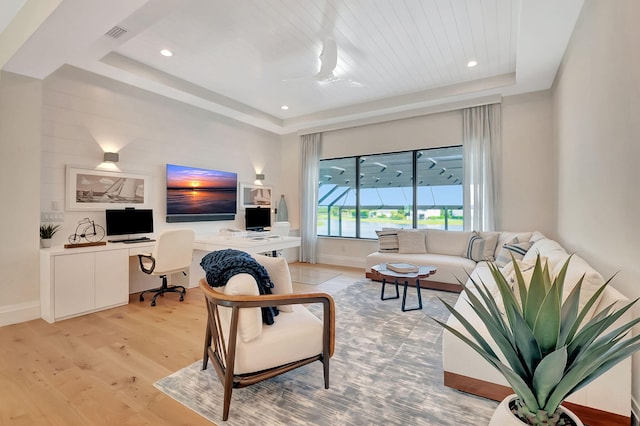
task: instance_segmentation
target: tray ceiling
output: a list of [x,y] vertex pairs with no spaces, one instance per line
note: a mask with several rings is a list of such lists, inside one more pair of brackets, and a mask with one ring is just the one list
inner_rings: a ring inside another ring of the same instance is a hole
[[[0,42],[14,44],[16,53],[4,60],[3,69],[43,79],[66,63],[281,134],[363,121],[414,115],[438,105],[468,103],[476,100],[550,88],[582,4],[582,0],[452,0],[240,0],[50,0],[59,4],[24,41],[12,36],[23,14],[34,13],[36,0],[11,0],[22,7],[9,22],[0,36]],[[160,49],[172,50],[172,57],[161,56]],[[471,69],[466,65],[473,60],[479,64]],[[106,34],[115,27],[119,35]]]

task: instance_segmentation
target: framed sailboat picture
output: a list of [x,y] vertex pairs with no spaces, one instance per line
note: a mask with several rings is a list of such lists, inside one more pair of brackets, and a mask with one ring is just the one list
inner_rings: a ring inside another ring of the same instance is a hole
[[272,202],[272,187],[246,184],[240,183],[240,190],[241,202],[243,207],[254,207],[263,206],[261,207],[271,206]]
[[79,210],[96,211],[108,209],[132,207],[137,208],[149,208],[150,204],[149,196],[150,192],[149,184],[150,180],[148,176],[136,174],[77,168],[67,165],[66,172],[66,210]]

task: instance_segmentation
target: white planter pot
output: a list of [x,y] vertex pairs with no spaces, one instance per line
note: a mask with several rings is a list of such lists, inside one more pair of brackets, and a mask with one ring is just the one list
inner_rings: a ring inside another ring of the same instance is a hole
[[51,247],[51,240],[50,238],[48,239],[43,238],[39,241],[41,241],[41,247],[43,248],[47,248]]
[[[506,397],[497,407],[489,423],[489,426],[521,426],[525,424],[513,415],[509,407],[509,403],[518,397],[514,394]],[[577,426],[584,426],[582,422],[572,412],[565,408],[561,407],[564,413],[570,417],[574,421]]]

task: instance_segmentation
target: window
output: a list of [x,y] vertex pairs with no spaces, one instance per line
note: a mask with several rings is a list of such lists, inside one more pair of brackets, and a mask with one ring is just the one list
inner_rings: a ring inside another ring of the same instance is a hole
[[463,230],[462,162],[462,146],[359,156],[320,161],[318,216],[318,235],[363,238],[376,238],[375,230],[385,227],[428,228]]

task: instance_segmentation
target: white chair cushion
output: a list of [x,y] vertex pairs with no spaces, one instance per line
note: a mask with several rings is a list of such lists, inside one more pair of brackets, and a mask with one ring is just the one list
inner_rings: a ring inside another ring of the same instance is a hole
[[[263,330],[263,325],[261,311],[260,307],[248,308],[240,309],[238,323],[238,334],[243,342],[249,342],[260,336]],[[259,291],[255,280],[250,274],[243,273],[232,276],[228,281],[226,285],[217,289],[227,295],[259,295]],[[221,321],[225,335],[228,335],[231,318],[231,308],[221,307],[219,309]]]
[[234,374],[243,374],[263,370],[313,356],[322,353],[322,322],[302,305],[293,305],[293,312],[282,312],[277,318],[275,323],[269,326],[265,325],[261,334],[258,338],[248,341],[239,340],[237,344],[234,370]]
[[[274,287],[272,290],[272,294],[289,294],[293,293],[293,287],[290,272],[286,258],[282,257],[270,257],[262,255],[256,255],[254,257],[258,263],[264,266],[268,273],[272,282],[274,283]],[[292,305],[283,305],[278,307],[278,309],[283,312],[292,312],[293,308]]]

